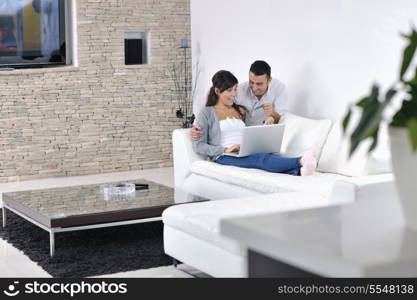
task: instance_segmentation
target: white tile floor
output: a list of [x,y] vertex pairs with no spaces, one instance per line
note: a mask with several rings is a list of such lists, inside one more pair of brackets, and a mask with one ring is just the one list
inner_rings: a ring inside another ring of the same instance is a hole
[[[173,186],[173,168],[160,168],[158,169],[151,169],[140,171],[135,171],[71,177],[53,178],[38,180],[8,183],[0,183],[0,195],[5,192],[34,189],[50,188],[55,187],[70,186],[82,184],[91,184],[104,182],[137,179],[141,178],[151,180],[169,186]],[[0,277],[51,277],[45,271],[21,252],[0,238]],[[182,265],[177,269],[171,266],[127,272],[113,274],[109,274],[102,277],[169,277],[182,278],[190,276],[180,270],[182,269],[190,271],[189,267]]]

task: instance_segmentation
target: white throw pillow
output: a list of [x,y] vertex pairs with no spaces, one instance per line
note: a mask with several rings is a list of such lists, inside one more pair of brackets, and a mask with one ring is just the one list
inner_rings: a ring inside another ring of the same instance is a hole
[[332,121],[327,119],[323,120],[315,120],[295,115],[287,112],[280,119],[279,123],[285,125],[284,135],[281,150],[281,155],[288,157],[299,157],[310,151],[314,151],[318,159],[328,135],[332,125]]
[[[318,170],[322,172],[335,173],[350,176],[364,176],[391,172],[391,164],[390,153],[386,128],[382,127],[378,140],[379,140],[377,148],[372,153],[367,153],[372,140],[368,140],[360,144],[360,145],[350,158],[349,155],[350,142],[348,136],[343,134],[341,122],[337,122],[330,132],[323,150],[318,166]],[[348,131],[349,132],[353,131],[351,127]]]

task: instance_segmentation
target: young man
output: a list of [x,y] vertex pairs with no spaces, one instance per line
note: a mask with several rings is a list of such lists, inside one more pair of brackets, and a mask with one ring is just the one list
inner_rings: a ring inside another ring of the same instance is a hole
[[264,61],[257,60],[251,65],[249,75],[249,81],[243,83],[238,86],[236,101],[237,104],[245,106],[248,111],[247,116],[245,121],[247,126],[278,123],[280,117],[287,109],[288,94],[285,85],[279,80],[271,78],[271,67]]
[[[237,92],[236,103],[245,107],[247,110],[245,122],[247,126],[278,123],[281,116],[287,109],[288,95],[285,85],[280,81],[271,77],[271,67],[264,61],[258,60],[251,65],[249,73],[249,81],[238,85]],[[196,140],[203,134],[200,130],[197,123],[190,131],[191,139]]]

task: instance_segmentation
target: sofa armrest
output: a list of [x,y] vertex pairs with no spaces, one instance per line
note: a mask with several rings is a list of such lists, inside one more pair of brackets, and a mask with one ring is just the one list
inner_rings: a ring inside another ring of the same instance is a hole
[[172,134],[173,152],[174,176],[174,181],[175,187],[181,187],[184,183],[185,179],[191,174],[191,166],[194,161],[201,160],[205,160],[206,158],[200,155],[196,154],[193,150],[191,141],[189,135],[189,129],[175,129]]
[[351,203],[354,201],[366,201],[366,199],[375,198],[390,198],[392,199],[397,197],[397,193],[393,174],[389,173],[387,174],[373,175],[358,177],[354,177],[336,181],[334,185],[330,196],[329,203],[330,205],[334,204]]

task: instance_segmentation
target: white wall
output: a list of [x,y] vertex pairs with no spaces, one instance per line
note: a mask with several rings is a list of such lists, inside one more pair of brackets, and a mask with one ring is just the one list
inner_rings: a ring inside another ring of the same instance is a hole
[[238,78],[240,82],[247,80],[249,67],[256,58],[266,60],[272,66],[272,76],[278,78],[286,83],[290,93],[290,110],[301,115],[317,118],[327,117],[338,118],[344,114],[347,103],[355,101],[366,93],[373,82],[377,81],[386,87],[397,77],[404,40],[399,36],[399,32],[409,32],[410,24],[417,24],[417,0],[222,0],[191,0],[191,12],[193,63],[199,62],[201,69],[195,100],[195,111],[204,105],[206,93],[211,85],[211,77],[219,69],[231,70]]

